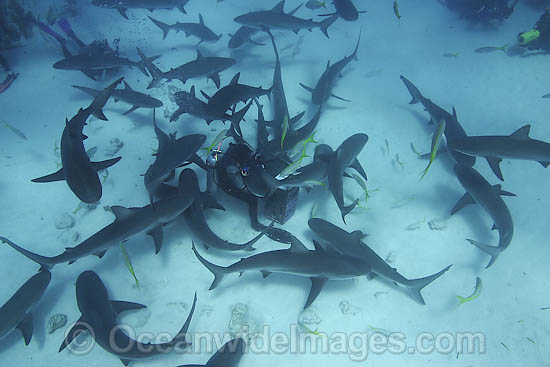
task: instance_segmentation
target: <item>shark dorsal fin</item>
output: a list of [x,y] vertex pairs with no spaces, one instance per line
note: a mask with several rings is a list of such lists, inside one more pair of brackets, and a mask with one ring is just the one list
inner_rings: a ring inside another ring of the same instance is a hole
[[154,126],[155,132],[157,136],[158,140],[158,144],[157,155],[158,157],[159,152],[163,151],[168,144],[170,143],[171,137],[165,133],[157,126],[156,122],[155,121]]
[[354,241],[360,241],[367,236],[367,235],[363,233],[363,232],[359,230],[356,230],[352,232],[351,231],[351,235]]
[[305,252],[309,251],[301,241],[297,238],[293,236],[291,236],[291,238],[290,242],[291,246],[289,249],[290,251],[297,252]]
[[326,69],[327,71],[330,67],[330,60],[327,61]]
[[323,252],[325,252],[325,248],[318,242],[315,240],[313,240],[314,247],[316,251]]
[[70,124],[69,123],[69,121],[66,117],[66,125]]
[[513,137],[514,139],[523,140],[529,140],[530,125],[526,125],[520,128],[510,135],[510,137]]
[[129,91],[133,91],[133,90],[130,86],[126,81],[123,81],[124,85],[124,90]]
[[196,61],[197,61],[203,58],[203,57],[199,50],[197,48],[197,54]]
[[283,0],[281,1],[275,5],[272,9],[273,12],[284,13],[284,10],[285,0]]
[[132,208],[128,208],[121,206],[111,206],[111,210],[116,217],[116,220],[121,220],[125,219],[129,217],[133,214],[133,210]]
[[199,23],[200,25],[204,25],[204,21],[202,16],[199,12]]
[[195,98],[195,86],[192,86],[190,91],[190,95]]
[[457,115],[455,107],[453,105],[453,114],[452,116],[455,121],[457,121]]
[[230,82],[230,85],[234,85],[238,84],[238,83],[240,76],[240,72],[236,73],[235,75]]

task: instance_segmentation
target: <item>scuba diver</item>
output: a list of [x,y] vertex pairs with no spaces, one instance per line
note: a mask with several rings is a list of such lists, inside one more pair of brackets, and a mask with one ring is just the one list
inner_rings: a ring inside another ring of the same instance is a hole
[[283,243],[290,243],[295,237],[290,233],[282,229],[260,223],[258,219],[258,209],[260,201],[272,194],[276,189],[276,180],[267,173],[261,156],[255,152],[244,142],[230,143],[228,149],[223,153],[220,146],[212,151],[206,160],[207,170],[207,190],[210,194],[214,194],[218,187],[230,195],[248,204],[249,214],[252,228],[265,233],[272,240]]
[[518,39],[519,45],[530,50],[542,50],[547,52],[550,51],[550,7],[546,7],[544,12],[531,30],[518,34]]
[[484,22],[489,22],[493,20],[499,20],[501,21],[507,19],[512,13],[516,4],[520,0],[516,0],[510,3],[510,0],[445,0],[444,4],[450,9],[460,13],[460,18],[464,18],[475,21]]

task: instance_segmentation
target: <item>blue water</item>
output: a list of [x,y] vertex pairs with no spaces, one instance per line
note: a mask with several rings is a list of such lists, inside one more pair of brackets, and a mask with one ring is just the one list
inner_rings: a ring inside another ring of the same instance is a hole
[[[221,336],[249,325],[249,349],[238,366],[340,365],[397,366],[550,366],[550,320],[548,278],[548,172],[536,162],[503,160],[501,167],[506,181],[499,183],[484,159],[478,158],[475,168],[489,181],[518,196],[503,198],[512,215],[515,230],[512,243],[491,268],[484,268],[490,258],[465,240],[469,237],[495,246],[499,238],[486,211],[474,205],[451,217],[449,212],[464,192],[448,158],[436,159],[425,179],[418,180],[427,162],[417,158],[410,145],[428,153],[434,128],[421,105],[409,105],[410,95],[398,76],[407,76],[427,98],[451,113],[453,106],[468,135],[507,135],[526,124],[531,124],[531,138],[550,141],[550,101],[540,97],[550,92],[549,55],[522,57],[499,52],[479,54],[474,49],[515,43],[517,34],[532,28],[544,8],[519,3],[510,18],[490,28],[472,24],[435,1],[398,3],[402,19],[397,20],[390,1],[354,1],[359,9],[367,11],[354,22],[337,21],[329,28],[330,40],[319,31],[275,31],[290,115],[306,110],[305,122],[312,116],[309,94],[297,84],[314,85],[327,64],[351,54],[361,31],[358,60],[349,63],[333,92],[351,102],[331,100],[323,111],[315,138],[335,148],[354,133],[367,133],[370,139],[358,157],[368,174],[369,200],[364,202],[364,191],[352,178],[344,181],[346,204],[359,197],[362,203],[342,222],[338,208],[325,185],[300,194],[295,215],[283,226],[311,248],[315,236],[306,225],[314,205],[316,215],[350,231],[369,233],[364,242],[407,278],[421,278],[452,264],[451,270],[422,291],[426,305],[417,304],[404,290],[378,278],[329,281],[305,317],[310,334],[297,324],[310,286],[309,279],[276,273],[264,280],[258,272],[230,276],[215,290],[207,291],[214,276],[197,261],[190,247],[193,239],[182,218],[165,227],[163,250],[155,257],[151,238],[143,235],[132,237],[125,245],[140,283],[139,289],[125,266],[121,250],[115,247],[100,260],[91,255],[71,265],[56,265],[50,286],[33,311],[34,331],[32,342],[26,347],[17,329],[0,341],[0,366],[118,366],[117,358],[93,344],[85,353],[57,352],[69,326],[80,318],[75,296],[75,280],[84,269],[98,272],[113,299],[143,303],[148,309],[121,315],[117,321],[127,324],[137,333],[176,334],[187,316],[195,291],[199,300],[190,328],[190,338],[202,332]],[[97,209],[76,211],[79,201],[64,183],[35,184],[29,180],[58,170],[56,149],[66,120],[91,101],[70,85],[83,85],[100,89],[113,79],[96,83],[77,71],[53,70],[52,65],[63,57],[59,47],[35,28],[33,37],[18,48],[2,52],[19,78],[0,96],[0,119],[24,133],[26,140],[4,127],[0,134],[1,193],[0,234],[33,252],[53,256],[95,233],[115,219],[103,206],[139,207],[149,202],[142,175],[155,158],[151,155],[157,148],[150,109],[140,109],[124,117],[128,104],[109,102],[104,110],[109,122],[92,119],[85,128],[86,148],[98,147],[94,160],[106,160],[114,138],[122,140],[121,161],[110,168]],[[65,16],[83,42],[106,39],[125,57],[138,61],[137,46],[147,55],[161,55],[154,63],[164,71],[195,59],[197,39],[172,32],[162,41],[162,32],[148,19],[150,15],[167,23],[197,22],[199,12],[221,40],[198,46],[204,55],[234,57],[236,65],[220,74],[223,86],[239,71],[241,83],[268,88],[273,78],[274,56],[269,40],[263,33],[253,37],[266,46],[247,45],[233,52],[226,46],[230,36],[238,27],[233,18],[246,12],[276,5],[274,1],[190,0],[186,16],[177,10],[128,10],[129,21],[122,18],[117,11],[95,7],[86,2],[77,4],[77,14]],[[217,88],[204,78],[159,83],[158,88],[145,90],[150,80],[136,68],[122,68],[121,75],[134,88],[162,100],[164,106],[156,111],[159,126],[167,132],[207,134],[207,146],[225,126],[218,120],[209,125],[187,114],[171,124],[168,117],[178,108],[171,98],[175,91],[195,88],[212,95]],[[221,237],[241,244],[254,236],[244,204],[220,192],[219,197],[227,211],[207,211],[208,224]],[[6,246],[0,246],[1,305],[37,270],[37,265]],[[186,354],[170,353],[130,364],[138,366],[170,366],[205,363],[217,348],[200,339]],[[291,336],[315,338],[313,330],[328,335],[329,349],[297,348]],[[212,263],[228,265],[247,255],[198,249]],[[408,348],[424,339],[427,350],[390,348],[382,335],[395,332]],[[25,2],[25,7],[44,20],[53,2],[59,9],[62,1]],[[57,312],[67,315],[68,324],[50,335],[46,330],[47,320]],[[245,138],[255,143],[255,106],[241,124]],[[454,344],[464,332],[480,337],[471,351],[461,351]],[[478,298],[458,306],[457,295],[466,297],[473,293],[477,276],[484,284]],[[76,220],[73,228],[61,231],[53,224],[65,212]],[[281,245],[264,237],[256,246],[261,251],[280,249]],[[317,16],[304,6],[295,15],[305,19]],[[376,350],[375,331],[381,331],[382,346]],[[285,11],[295,8],[301,1],[287,1]],[[196,167],[203,190],[205,175]],[[258,345],[268,340],[268,351]]]

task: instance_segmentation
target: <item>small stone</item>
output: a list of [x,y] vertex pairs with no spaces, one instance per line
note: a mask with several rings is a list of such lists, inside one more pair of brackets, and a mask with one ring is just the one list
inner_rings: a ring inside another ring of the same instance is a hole
[[79,232],[77,232],[73,230],[66,230],[61,233],[58,237],[59,241],[64,245],[67,247],[70,247],[75,244],[79,240],[80,236]]
[[350,302],[346,301],[341,301],[339,304],[339,306],[343,314],[348,315],[348,314],[351,315],[355,316],[359,311],[359,309],[351,304]]
[[124,144],[120,139],[116,138],[111,138],[109,141],[109,146],[105,148],[104,152],[106,156],[113,156],[118,153],[118,151],[122,148]]
[[71,214],[65,212],[55,219],[55,220],[54,224],[57,229],[66,229],[71,228],[74,226],[75,222],[74,217],[70,215]]
[[316,309],[313,307],[308,307],[306,310],[302,311],[302,312],[298,317],[298,323],[301,324],[309,325],[316,324],[320,324],[322,320],[321,319],[321,318],[317,313]]
[[438,219],[433,219],[428,222],[428,224],[430,229],[433,230],[445,230],[447,227],[447,221],[444,219],[436,220]]
[[50,335],[51,334],[56,330],[66,325],[67,321],[67,316],[64,314],[59,314],[61,313],[51,316],[47,323],[47,331]]
[[241,303],[236,303],[232,308],[231,314],[231,318],[229,323],[229,327],[230,333],[232,337],[240,337],[244,339],[248,342],[254,338],[254,336],[260,333],[259,327],[257,321],[251,317],[248,312],[248,306]]

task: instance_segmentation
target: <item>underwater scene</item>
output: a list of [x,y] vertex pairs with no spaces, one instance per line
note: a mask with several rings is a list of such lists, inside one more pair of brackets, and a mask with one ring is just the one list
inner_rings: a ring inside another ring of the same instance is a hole
[[0,0],[0,366],[207,366],[211,367],[294,366],[384,366],[407,367],[550,366],[549,209],[550,159],[550,0]]

